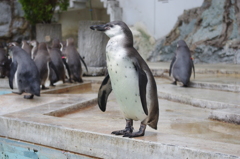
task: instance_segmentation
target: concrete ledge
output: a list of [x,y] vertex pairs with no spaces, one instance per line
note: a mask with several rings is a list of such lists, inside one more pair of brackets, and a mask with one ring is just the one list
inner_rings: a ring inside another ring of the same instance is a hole
[[196,81],[190,83],[190,87],[197,88],[209,89],[223,91],[238,92],[240,92],[240,85],[225,84],[215,83],[198,82],[194,82]]
[[71,91],[79,89],[80,91],[80,89],[84,89],[91,88],[91,83],[89,82],[83,82],[85,83],[71,84],[64,84],[56,86],[55,88],[44,90],[41,91],[41,94],[54,94],[67,93]]
[[210,117],[209,115],[209,119],[217,120],[226,122],[230,123],[239,124],[240,126],[240,110],[238,109],[233,109],[227,108],[229,109],[216,110],[212,111]]
[[[64,115],[69,114],[71,113],[79,110],[97,103],[97,98],[92,99],[78,102],[76,102],[74,100],[73,104],[68,105],[64,107],[59,108],[55,110],[53,110],[44,114],[44,115],[48,115],[58,117],[60,117]],[[60,103],[63,104],[63,103],[64,102]]]
[[233,108],[240,108],[240,105],[227,103],[220,102],[216,101],[212,101],[203,99],[200,99],[189,97],[182,95],[172,94],[158,91],[158,96],[159,98],[168,100],[181,103],[187,104],[198,107],[212,109],[220,109],[232,107]]
[[[198,74],[231,74],[240,75],[239,65],[233,64],[228,64],[220,63],[218,64],[195,64],[195,72]],[[170,72],[169,71],[170,65],[171,62],[149,62],[147,63],[151,69],[157,69],[162,70],[166,73]]]
[[[240,157],[232,155],[212,151],[214,150],[202,150],[178,145],[145,141],[136,139],[132,139],[103,134],[90,132],[82,130],[78,130],[65,127],[59,125],[45,124],[23,121],[15,119],[11,119],[6,117],[0,117],[1,129],[1,134],[5,131],[4,136],[15,138],[22,140],[34,142],[40,144],[58,148],[87,155],[103,158],[134,158],[143,159],[151,157],[152,159],[165,158],[173,159],[177,158],[181,159],[192,158],[196,159],[200,158],[223,159],[236,159]],[[211,143],[211,144],[222,144],[220,143]],[[226,147],[231,145],[225,144]],[[189,140],[186,137],[185,140]],[[175,136],[171,136],[174,138]]]

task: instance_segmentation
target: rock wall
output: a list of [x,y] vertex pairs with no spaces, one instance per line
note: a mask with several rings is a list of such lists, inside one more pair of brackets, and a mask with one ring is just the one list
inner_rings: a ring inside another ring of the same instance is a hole
[[240,0],[204,0],[204,1],[201,7],[195,8],[189,10],[185,10],[183,14],[179,17],[177,22],[175,26],[172,30],[167,36],[162,39],[158,40],[154,50],[153,50],[148,58],[149,61],[170,61],[174,54],[176,47],[176,42],[181,39],[184,39],[187,43],[192,53],[195,63],[218,63],[222,62],[227,63],[240,63],[240,20]]
[[28,22],[23,18],[24,14],[24,12],[22,11],[20,3],[19,3],[15,0],[2,0],[4,1],[0,1],[0,41],[6,41],[4,42],[15,41],[20,41],[23,39],[29,39],[30,35],[30,26]]
[[141,24],[138,23],[133,26],[130,27],[130,29],[132,32],[133,36],[134,48],[137,50],[144,60],[146,60],[148,58],[149,54],[153,49],[155,44],[155,40],[147,31],[146,27],[142,24]]

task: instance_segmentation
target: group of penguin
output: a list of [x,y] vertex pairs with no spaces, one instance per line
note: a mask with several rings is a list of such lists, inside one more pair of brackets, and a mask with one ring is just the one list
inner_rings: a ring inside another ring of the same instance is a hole
[[[112,134],[119,135],[123,135],[123,137],[135,137],[144,136],[147,125],[156,130],[159,117],[159,106],[156,82],[152,73],[147,64],[133,46],[133,36],[131,31],[127,25],[121,21],[115,21],[104,24],[90,26],[90,29],[103,32],[110,38],[107,44],[106,49],[107,73],[98,91],[98,104],[101,111],[105,112],[109,94],[113,91],[121,111],[126,121],[125,129],[121,130],[113,131]],[[73,44],[73,39],[68,39],[65,46],[57,40],[53,40],[51,48],[48,48],[45,43],[31,42],[33,46],[31,52],[25,49],[24,43],[22,48],[15,46],[11,46],[12,54],[12,61],[9,78],[10,87],[12,88],[13,78],[18,82],[19,94],[26,92],[32,94],[29,96],[25,96],[25,98],[31,98],[35,95],[40,95],[40,85],[45,88],[44,84],[47,78],[49,78],[52,86],[58,80],[65,82],[65,78],[64,63],[68,71],[69,80],[73,80],[78,82],[82,82],[81,73],[81,65],[80,60],[83,61]],[[174,79],[173,85],[178,83],[176,82],[182,82],[185,88],[189,85],[192,69],[194,70],[194,66],[188,46],[184,40],[179,40],[177,43],[176,53],[171,63],[169,73]],[[133,120],[137,121],[141,120],[140,129],[134,133]],[[60,44],[62,47],[62,51],[60,51]],[[33,50],[37,48],[37,52]]]
[[12,90],[13,88],[13,81],[15,80],[16,87],[18,88],[18,92],[12,92],[17,94],[30,93],[30,95],[24,95],[24,99],[32,99],[35,95],[40,97],[40,86],[42,90],[49,89],[44,85],[48,79],[50,82],[50,86],[56,86],[53,84],[61,80],[64,84],[66,80],[71,83],[76,82],[82,83],[82,68],[81,63],[83,63],[87,71],[87,66],[74,45],[74,38],[69,38],[65,42],[61,42],[57,39],[53,39],[51,46],[48,46],[47,43],[43,42],[38,43],[36,40],[28,41],[23,40],[21,47],[15,42],[9,43],[8,45],[10,57],[10,66],[8,75],[9,79],[9,85]]

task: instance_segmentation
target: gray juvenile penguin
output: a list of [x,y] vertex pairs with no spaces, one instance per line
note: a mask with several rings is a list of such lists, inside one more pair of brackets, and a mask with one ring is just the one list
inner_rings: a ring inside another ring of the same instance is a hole
[[193,62],[190,51],[187,45],[184,40],[179,40],[177,43],[177,47],[175,55],[171,62],[169,72],[169,76],[171,76],[173,77],[175,81],[172,83],[176,85],[177,83],[177,81],[182,82],[184,87],[187,87],[190,81],[190,79],[192,72],[192,68],[194,72],[194,78],[195,76],[195,71]]
[[66,48],[64,49],[64,53],[66,56],[66,62],[69,68],[71,76],[70,79],[72,79],[77,82],[83,82],[82,77],[82,70],[81,61],[82,61],[86,69],[87,71],[87,69],[86,65],[84,61],[81,57],[79,53],[75,47],[74,44],[74,39],[72,38],[70,38],[66,40]]
[[12,92],[15,93],[20,94],[20,95],[25,92],[28,93],[32,94],[30,95],[24,95],[24,98],[27,99],[31,99],[35,96],[33,95],[40,96],[40,78],[39,73],[37,67],[34,62],[28,54],[24,50],[17,46],[11,46],[10,49],[12,56],[12,62],[10,70],[9,81],[10,88],[13,89],[13,79],[15,79],[15,82],[18,88],[19,92]]
[[50,69],[52,68],[54,68],[52,69],[56,71],[56,70],[53,64],[52,63],[50,56],[47,49],[46,43],[43,42],[38,45],[37,53],[34,59],[34,61],[38,69],[40,76],[40,80],[43,91],[44,89],[48,89],[49,88],[45,87],[45,83],[46,81],[49,77],[50,73]]
[[60,42],[58,39],[54,39],[52,43],[52,46],[49,53],[50,55],[51,60],[56,69],[56,74],[52,71],[51,70],[50,77],[50,85],[53,86],[55,85],[53,84],[59,80],[62,80],[64,84],[65,82],[65,72],[64,65],[62,59],[62,54],[60,50],[61,47]]
[[[94,30],[103,31],[110,39],[106,47],[106,54],[108,74],[103,81],[99,90],[98,95],[98,103],[101,110],[104,111],[106,110],[106,105],[108,96],[111,92],[113,90],[120,108],[123,113],[126,120],[126,126],[124,130],[114,131],[111,133],[118,135],[123,135],[123,137],[133,137],[144,136],[146,127],[148,125],[154,129],[157,129],[157,125],[159,116],[159,110],[157,90],[156,83],[154,78],[148,66],[137,51],[133,46],[133,37],[132,33],[128,27],[124,22],[120,21],[115,21],[102,25],[96,25],[89,27]],[[141,124],[138,132],[133,133],[133,120],[140,120]]]
[[31,47],[26,40],[22,40],[22,44],[21,48],[24,50],[31,56],[31,52],[32,48]]

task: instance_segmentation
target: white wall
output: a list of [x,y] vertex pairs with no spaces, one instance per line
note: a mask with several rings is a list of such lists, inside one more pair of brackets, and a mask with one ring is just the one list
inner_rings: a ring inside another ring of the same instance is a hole
[[182,14],[184,10],[193,8],[201,6],[204,0],[170,0],[166,3],[164,3],[158,0],[119,0],[121,6],[123,10],[123,21],[127,23],[129,25],[133,25],[137,23],[142,23],[147,29],[150,35],[151,35],[156,39],[158,39],[168,34],[174,26],[177,20],[178,16]]

